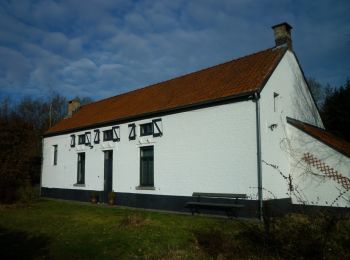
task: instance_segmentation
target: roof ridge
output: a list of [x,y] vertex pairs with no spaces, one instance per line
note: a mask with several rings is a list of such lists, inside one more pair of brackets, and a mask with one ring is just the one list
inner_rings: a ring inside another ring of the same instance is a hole
[[242,56],[235,59],[229,60],[209,67],[203,68],[199,70],[193,71],[167,80],[161,81],[139,88],[133,89],[133,90],[122,93],[109,97],[81,106],[81,107],[85,107],[111,99],[128,94],[139,91],[144,90],[144,89],[154,87],[162,83],[168,82],[177,79],[185,77],[190,75],[208,70],[213,68],[233,62],[241,60],[267,51],[276,49],[280,49],[281,47],[275,48],[277,47],[272,47],[266,49]]

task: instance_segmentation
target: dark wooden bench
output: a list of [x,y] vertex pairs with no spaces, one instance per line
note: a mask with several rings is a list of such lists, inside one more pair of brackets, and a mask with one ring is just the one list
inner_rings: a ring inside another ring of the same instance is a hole
[[[193,201],[189,202],[186,203],[185,207],[190,209],[193,216],[194,214],[195,213],[199,213],[200,208],[201,209],[210,210],[225,211],[228,217],[238,216],[237,215],[237,210],[244,207],[244,205],[237,202],[241,199],[247,199],[247,195],[245,194],[240,194],[218,193],[208,193],[194,192],[191,197],[195,197],[197,201]],[[233,201],[233,203],[227,203],[209,202],[205,202],[201,201],[201,198],[214,198],[229,199]]]

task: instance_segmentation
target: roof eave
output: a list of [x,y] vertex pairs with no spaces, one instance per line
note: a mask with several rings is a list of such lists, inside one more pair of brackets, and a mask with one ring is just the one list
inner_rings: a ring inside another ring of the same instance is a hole
[[[321,131],[323,131],[327,132],[326,130],[316,126],[303,122],[293,118],[287,117],[286,118],[288,123],[294,127],[305,133],[310,136],[321,142],[327,146],[340,153],[350,158],[350,153],[347,152],[342,149],[340,149],[334,145],[330,143],[323,140],[314,134],[313,134],[298,126],[298,123],[304,124],[315,128]],[[340,139],[342,138],[338,137],[336,138]],[[329,134],[331,134],[330,132]]]
[[181,106],[173,108],[155,111],[118,119],[101,122],[87,125],[78,127],[71,128],[59,131],[51,132],[45,132],[43,135],[44,138],[54,136],[71,133],[84,130],[116,124],[120,124],[138,120],[146,119],[151,117],[162,116],[170,114],[183,112],[186,111],[198,109],[206,107],[215,106],[223,104],[228,103],[243,101],[253,99],[253,94],[258,91],[248,91],[250,92],[241,93],[236,95],[205,101],[193,104]]

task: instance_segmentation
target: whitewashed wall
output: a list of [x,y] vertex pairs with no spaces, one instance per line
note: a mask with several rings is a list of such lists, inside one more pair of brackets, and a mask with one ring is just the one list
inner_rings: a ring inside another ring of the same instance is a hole
[[[103,190],[103,149],[113,149],[113,191],[122,192],[190,196],[194,192],[211,192],[244,193],[256,197],[257,176],[255,104],[251,101],[244,101],[235,103],[190,111],[162,117],[163,137],[139,137],[139,124],[151,122],[152,119],[142,120],[120,125],[121,142],[109,142],[110,148],[107,148],[103,141],[91,149],[85,146],[70,148],[70,134],[44,138],[44,156],[42,178],[42,187],[54,188]],[[154,145],[154,176],[155,190],[138,190],[140,170],[140,146]],[[77,151],[86,151],[86,160],[85,187],[75,187],[77,175]],[[128,124],[136,123],[137,140],[129,141]],[[58,144],[58,165],[53,167],[53,147]],[[100,128],[101,132],[111,127]],[[78,135],[86,131],[74,133]]]
[[313,205],[333,206],[346,207],[350,207],[350,190],[348,190],[335,179],[331,178],[317,167],[313,166],[302,159],[304,154],[308,153],[319,160],[323,165],[321,166],[327,166],[336,170],[338,174],[350,180],[350,158],[342,154],[302,131],[289,124],[287,128],[289,137],[291,141],[291,173],[293,177],[293,183],[298,192],[292,196],[293,203],[301,204],[305,203]]
[[[339,193],[335,188],[334,183],[330,180],[325,179],[322,185],[316,183],[314,176],[305,173],[305,166],[302,172],[304,173],[301,178],[301,165],[297,163],[301,159],[303,152],[308,151],[323,158],[327,155],[328,158],[339,158],[339,153],[314,139],[303,139],[295,140],[295,130],[291,131],[290,126],[286,120],[286,116],[323,128],[322,122],[308,90],[300,69],[293,53],[288,51],[279,64],[264,88],[261,94],[261,123],[262,143],[263,175],[264,199],[292,197],[293,203],[302,203],[324,205],[328,205]],[[292,180],[292,185],[300,188],[290,193],[289,188],[290,180],[289,175]],[[343,166],[330,163],[338,170],[342,171]],[[280,95],[275,100],[275,111],[274,108],[274,91]],[[303,201],[302,202],[297,194],[299,190],[305,195],[301,195]],[[278,126],[272,130],[269,127],[275,123]],[[347,164],[347,172],[349,172],[350,164]],[[340,156],[342,161],[346,159]],[[286,180],[282,175],[289,178]],[[341,203],[338,205],[345,205]]]

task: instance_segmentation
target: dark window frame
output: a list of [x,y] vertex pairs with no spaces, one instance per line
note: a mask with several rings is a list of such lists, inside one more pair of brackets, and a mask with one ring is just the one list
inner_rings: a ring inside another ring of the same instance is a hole
[[78,143],[79,145],[84,144],[85,144],[86,137],[85,134],[80,134],[82,135],[78,135]]
[[81,152],[83,153],[78,153],[77,166],[77,184],[85,184],[85,168],[86,156],[85,152]]
[[85,132],[85,145],[89,146],[90,144],[91,146],[91,132]]
[[119,126],[114,126],[116,127],[112,127],[113,141],[114,142],[119,142],[120,140],[120,135],[119,137],[120,133],[120,129]]
[[154,119],[153,121],[152,119],[153,127],[153,136],[155,137],[159,137],[163,135],[162,128],[162,126],[157,124],[160,123],[160,124],[162,123],[162,119]]
[[134,124],[129,124],[128,127],[129,130],[130,128],[129,132],[130,130],[129,135],[129,140],[135,140],[136,138],[136,124],[132,123]]
[[95,133],[94,138],[94,143],[97,144],[100,142],[100,130],[99,129],[95,129],[94,132]]
[[[142,146],[144,147],[140,147],[140,183],[139,187],[154,187],[154,146]],[[147,151],[152,151],[152,156],[147,155],[146,157],[144,154]],[[151,169],[151,172],[145,172],[144,173],[145,168],[148,171]]]
[[[140,136],[146,136],[153,135],[154,131],[154,126],[153,122],[149,122],[149,123],[140,124]],[[146,128],[149,127],[151,128]]]
[[53,164],[55,167],[57,164],[57,160],[58,156],[57,158],[58,154],[58,145],[53,145],[54,149],[54,153]]

